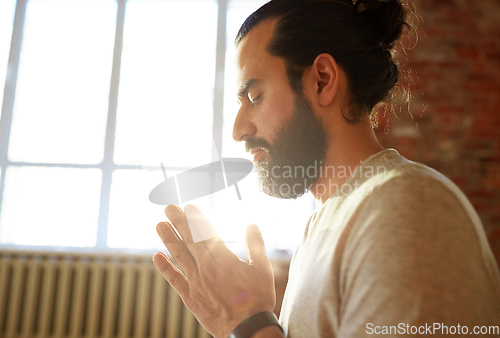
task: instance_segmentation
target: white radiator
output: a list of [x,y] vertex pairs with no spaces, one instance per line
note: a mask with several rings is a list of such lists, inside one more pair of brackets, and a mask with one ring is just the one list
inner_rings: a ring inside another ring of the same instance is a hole
[[151,261],[151,256],[72,255],[66,254],[4,252],[0,250],[0,337],[5,338],[160,338],[207,338],[211,337],[184,305],[177,294],[157,271]]

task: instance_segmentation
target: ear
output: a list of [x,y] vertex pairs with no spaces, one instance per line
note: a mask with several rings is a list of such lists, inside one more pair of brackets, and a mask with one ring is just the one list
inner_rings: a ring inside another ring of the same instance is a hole
[[316,57],[311,69],[313,78],[314,78],[317,91],[316,93],[319,105],[324,107],[331,104],[337,94],[339,82],[339,68],[334,58],[330,54],[322,53]]

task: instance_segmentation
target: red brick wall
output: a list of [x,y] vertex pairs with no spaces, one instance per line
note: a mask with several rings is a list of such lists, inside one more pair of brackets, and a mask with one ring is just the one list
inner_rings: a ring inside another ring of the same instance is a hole
[[[390,115],[382,120],[376,133],[385,147],[394,147],[409,159],[424,163],[441,172],[453,180],[468,197],[481,218],[497,261],[500,262],[500,0],[414,0],[418,13],[421,18],[418,44],[408,52],[407,63],[414,81],[414,101],[410,108],[413,120],[405,107],[397,110],[399,120]],[[387,121],[391,124],[388,133],[384,131]]]

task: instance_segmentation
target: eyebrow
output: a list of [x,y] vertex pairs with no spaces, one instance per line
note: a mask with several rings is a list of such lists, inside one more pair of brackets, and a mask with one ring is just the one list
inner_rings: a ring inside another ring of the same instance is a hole
[[259,80],[257,79],[251,79],[243,82],[238,91],[238,92],[237,96],[240,98],[247,94],[250,89],[257,84]]

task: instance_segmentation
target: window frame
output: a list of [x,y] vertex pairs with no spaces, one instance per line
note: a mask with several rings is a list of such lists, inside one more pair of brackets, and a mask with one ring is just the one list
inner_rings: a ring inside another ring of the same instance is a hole
[[[0,214],[1,212],[5,183],[5,175],[7,167],[18,167],[22,166],[37,167],[98,169],[102,172],[96,245],[92,247],[54,246],[38,246],[0,243],[0,249],[48,251],[87,252],[107,252],[148,253],[155,250],[149,249],[111,248],[107,246],[108,232],[108,222],[112,176],[114,170],[127,169],[140,170],[145,168],[139,165],[120,165],[113,162],[114,147],[120,79],[126,7],[128,0],[115,0],[117,5],[116,20],[112,65],[104,147],[104,154],[102,162],[97,164],[40,163],[28,162],[14,162],[8,160],[8,151],[19,66],[27,4],[31,0],[16,0],[7,71],[5,82],[3,103],[1,108],[0,125]],[[217,161],[222,151],[225,68],[226,62],[227,22],[230,0],[209,0],[217,3],[218,7],[215,59],[215,67],[213,95],[213,117],[212,136],[216,146],[211,155],[212,161]],[[169,166],[164,168],[168,171],[183,171],[190,168]],[[237,3],[242,1],[233,1]]]
[[[28,166],[62,168],[80,168],[84,169],[93,168],[101,170],[102,175],[96,245],[92,247],[29,246],[28,245],[0,244],[4,248],[12,248],[24,250],[91,251],[152,251],[139,249],[116,249],[107,247],[107,230],[112,174],[115,170],[124,169],[131,169],[142,170],[142,166],[134,165],[118,165],[113,162],[115,131],[121,67],[121,59],[127,0],[115,0],[117,4],[116,24],[107,118],[105,135],[104,154],[102,162],[97,164],[38,163],[28,162],[13,162],[8,159],[8,151],[13,111],[20,59],[22,40],[27,4],[29,0],[16,0],[15,10],[8,63],[7,74],[5,81],[4,94],[0,124],[0,212],[1,212],[5,180],[5,173],[7,168],[13,166]],[[213,104],[214,109],[212,135],[219,154],[222,149],[222,129],[224,93],[224,75],[226,40],[226,29],[228,0],[214,0],[218,6],[216,58]],[[168,166],[165,170],[183,171],[189,168]],[[218,155],[214,152],[211,157],[216,160]]]

